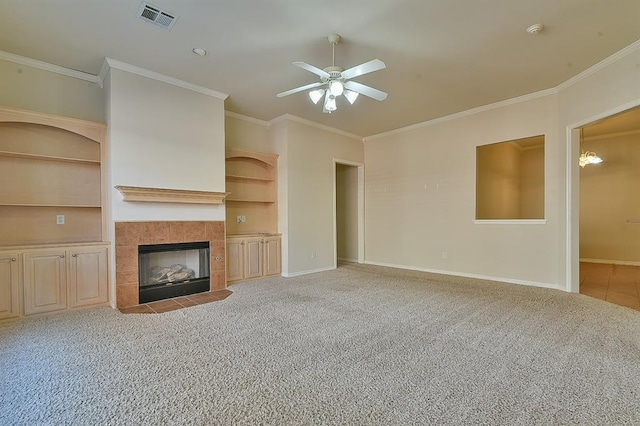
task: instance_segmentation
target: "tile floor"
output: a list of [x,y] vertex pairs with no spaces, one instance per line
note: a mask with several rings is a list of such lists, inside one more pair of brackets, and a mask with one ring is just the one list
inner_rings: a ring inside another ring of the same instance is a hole
[[224,300],[234,292],[226,289],[217,291],[201,293],[153,302],[120,309],[121,312],[126,314],[133,313],[162,313],[177,310],[182,308]]
[[606,264],[588,263],[580,262],[580,293],[586,295],[620,305],[635,309],[640,311],[640,267],[634,266]]

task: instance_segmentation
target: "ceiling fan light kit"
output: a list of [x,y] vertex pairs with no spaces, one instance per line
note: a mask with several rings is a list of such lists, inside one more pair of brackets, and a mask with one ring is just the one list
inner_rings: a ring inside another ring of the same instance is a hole
[[320,77],[320,82],[313,83],[283,92],[275,96],[282,97],[307,90],[312,89],[308,94],[313,103],[317,104],[324,95],[323,112],[330,113],[337,109],[336,98],[343,95],[350,104],[354,103],[360,93],[379,101],[386,99],[387,94],[379,90],[351,80],[356,77],[386,68],[385,63],[378,58],[343,71],[341,67],[335,65],[335,45],[342,39],[338,34],[328,35],[328,40],[332,47],[332,66],[322,69],[303,62],[293,62],[294,65],[313,73]]

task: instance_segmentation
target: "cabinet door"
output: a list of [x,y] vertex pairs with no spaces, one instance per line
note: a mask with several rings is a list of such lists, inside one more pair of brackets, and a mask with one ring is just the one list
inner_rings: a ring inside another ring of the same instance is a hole
[[65,250],[54,249],[29,252],[23,254],[24,299],[24,311],[25,315],[61,310],[66,308],[66,273]]
[[18,266],[18,254],[9,252],[0,252],[0,319],[15,317],[19,316],[19,295]]
[[277,236],[263,238],[264,242],[263,246],[264,252],[264,276],[273,275],[277,275],[281,274],[281,237]]
[[107,247],[78,247],[69,251],[70,256],[69,281],[69,307],[71,308],[108,302],[107,273]]
[[260,236],[256,238],[248,238],[244,240],[246,253],[245,257],[246,261],[245,270],[245,278],[252,278],[261,277],[263,274],[263,240]]
[[243,279],[244,277],[244,241],[241,239],[230,239],[232,238],[226,240],[227,276],[227,281],[231,282]]

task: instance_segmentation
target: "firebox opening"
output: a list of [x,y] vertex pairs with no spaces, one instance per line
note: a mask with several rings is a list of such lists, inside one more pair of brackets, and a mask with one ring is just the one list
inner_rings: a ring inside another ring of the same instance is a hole
[[139,303],[144,303],[208,291],[210,290],[210,251],[209,242],[191,242],[187,243],[143,245],[138,247],[139,275]]

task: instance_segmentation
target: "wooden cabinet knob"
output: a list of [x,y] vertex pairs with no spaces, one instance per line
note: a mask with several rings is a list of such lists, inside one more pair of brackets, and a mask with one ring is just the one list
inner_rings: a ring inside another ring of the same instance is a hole
[[12,260],[10,261],[16,261],[16,258],[14,257],[10,259]]
[[64,258],[65,256],[64,255],[60,255],[60,258]]
[[72,257],[75,257],[73,258],[77,257],[77,254],[73,254]]

